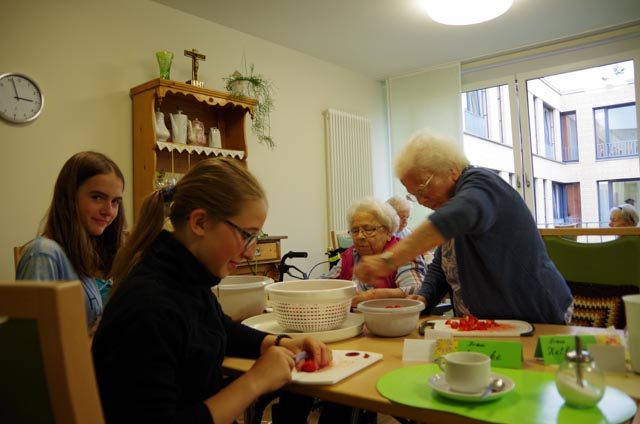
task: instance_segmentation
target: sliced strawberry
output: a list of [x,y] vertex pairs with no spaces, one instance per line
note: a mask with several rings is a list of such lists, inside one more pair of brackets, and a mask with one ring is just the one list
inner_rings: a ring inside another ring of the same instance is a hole
[[317,371],[318,368],[313,359],[306,359],[301,368],[302,371],[307,372],[313,372]]

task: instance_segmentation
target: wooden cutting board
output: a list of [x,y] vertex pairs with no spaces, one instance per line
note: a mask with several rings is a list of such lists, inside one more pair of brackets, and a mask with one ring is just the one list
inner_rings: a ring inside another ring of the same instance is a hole
[[528,333],[533,332],[534,328],[530,323],[518,320],[496,320],[494,321],[501,326],[484,330],[461,331],[457,329],[452,329],[449,325],[445,324],[445,320],[434,321],[434,330],[449,332],[455,337],[517,337]]
[[[379,353],[361,351],[333,350],[333,362],[328,366],[311,373],[294,370],[292,374],[292,383],[311,385],[327,385],[334,384],[382,359],[383,355]],[[352,352],[358,354],[349,356],[347,354]]]

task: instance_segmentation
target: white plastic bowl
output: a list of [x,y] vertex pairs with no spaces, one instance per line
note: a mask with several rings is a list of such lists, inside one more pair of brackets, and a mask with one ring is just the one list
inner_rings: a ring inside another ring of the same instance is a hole
[[223,311],[235,321],[241,321],[249,317],[261,314],[263,313],[266,305],[265,287],[273,283],[271,278],[264,276],[243,275],[239,276],[229,276],[225,278],[217,285],[212,288],[213,293],[217,296],[218,300],[222,307]]
[[[379,336],[390,337],[398,337],[410,334],[417,326],[420,313],[425,307],[424,303],[413,299],[393,298],[387,299],[378,299],[365,301],[358,304],[358,311],[364,313],[365,324],[368,330],[374,334]],[[393,305],[401,305],[397,308],[386,308]]]
[[355,294],[355,283],[347,280],[320,279],[313,280],[290,281],[272,284],[265,289],[271,306],[275,314],[276,320],[280,326],[286,329],[304,332],[315,332],[332,330],[340,327],[346,319],[350,308],[351,300]]

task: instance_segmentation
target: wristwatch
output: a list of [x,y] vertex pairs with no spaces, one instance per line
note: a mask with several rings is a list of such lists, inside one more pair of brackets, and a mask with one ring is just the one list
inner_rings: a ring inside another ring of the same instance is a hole
[[380,257],[385,263],[389,268],[395,268],[395,264],[393,262],[393,252],[389,251],[384,251],[380,256]]

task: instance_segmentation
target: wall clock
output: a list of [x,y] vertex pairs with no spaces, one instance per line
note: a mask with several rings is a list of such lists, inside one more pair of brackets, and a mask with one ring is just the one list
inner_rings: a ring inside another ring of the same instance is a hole
[[0,76],[0,117],[10,122],[22,124],[35,120],[42,111],[44,103],[44,98],[41,90],[34,80],[25,75],[17,73],[5,73]]

